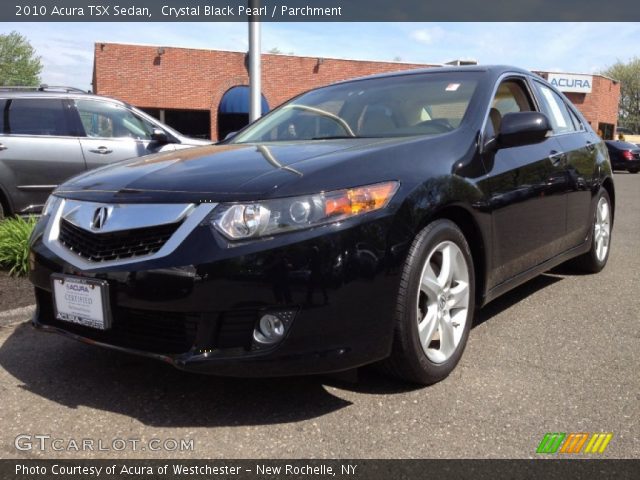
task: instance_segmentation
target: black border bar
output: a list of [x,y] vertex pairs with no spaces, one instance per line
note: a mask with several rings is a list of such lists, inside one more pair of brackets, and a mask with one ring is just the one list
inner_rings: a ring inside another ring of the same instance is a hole
[[[444,21],[480,22],[493,21],[544,22],[577,21],[604,22],[632,22],[640,20],[640,3],[635,0],[410,0],[260,0],[260,9],[254,19],[266,22],[407,22]],[[0,4],[0,22],[185,22],[248,21],[248,0],[3,0]]]
[[[250,480],[282,479],[287,480],[308,479],[321,480],[388,480],[439,479],[480,480],[559,479],[563,480],[582,479],[636,479],[640,466],[640,460],[613,460],[579,459],[574,457],[570,459],[545,458],[526,460],[305,460],[18,460],[0,460],[0,479],[30,480],[35,479],[59,479],[146,480],[157,479],[168,480],[189,478],[195,480],[231,479]],[[176,473],[176,468],[182,469],[182,474]]]

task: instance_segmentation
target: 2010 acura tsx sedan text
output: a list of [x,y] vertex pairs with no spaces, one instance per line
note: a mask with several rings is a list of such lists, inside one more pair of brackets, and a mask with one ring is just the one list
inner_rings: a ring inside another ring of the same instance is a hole
[[31,239],[31,278],[38,298],[34,326],[94,344],[161,359],[185,370],[235,376],[293,375],[338,371],[380,361],[387,371],[413,383],[430,384],[446,377],[461,358],[477,308],[540,273],[570,259],[589,272],[599,272],[608,260],[615,201],[614,185],[606,147],[575,107],[542,78],[518,68],[473,66],[409,71],[346,81],[300,95],[220,144],[138,158],[82,174],[59,187],[51,197]]

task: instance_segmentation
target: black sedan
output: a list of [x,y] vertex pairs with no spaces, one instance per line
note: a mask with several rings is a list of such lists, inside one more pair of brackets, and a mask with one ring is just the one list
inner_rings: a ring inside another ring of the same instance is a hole
[[606,144],[609,154],[613,170],[626,170],[631,173],[638,173],[640,170],[640,147],[634,144],[628,142],[622,141],[606,140]]
[[477,308],[555,265],[572,260],[587,272],[599,272],[608,260],[615,199],[614,186],[606,147],[571,103],[540,77],[515,67],[471,67],[407,71],[347,81],[302,94],[218,145],[155,155],[106,167],[75,178],[55,190],[31,239],[31,280],[35,286],[38,307],[32,323],[37,328],[93,344],[157,358],[186,370],[234,376],[292,375],[340,371],[379,361],[388,372],[412,382],[430,384],[446,378],[461,358]]

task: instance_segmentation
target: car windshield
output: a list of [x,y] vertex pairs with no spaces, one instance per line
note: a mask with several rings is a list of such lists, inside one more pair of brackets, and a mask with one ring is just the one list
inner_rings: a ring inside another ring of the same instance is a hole
[[622,150],[638,150],[638,145],[627,142],[620,141],[616,141],[614,144],[614,148],[615,147]]
[[283,105],[237,135],[229,143],[252,143],[343,138],[391,137],[440,134],[454,130],[461,124],[477,85],[480,72],[436,72],[432,73],[404,75],[361,80],[317,89],[302,95]]

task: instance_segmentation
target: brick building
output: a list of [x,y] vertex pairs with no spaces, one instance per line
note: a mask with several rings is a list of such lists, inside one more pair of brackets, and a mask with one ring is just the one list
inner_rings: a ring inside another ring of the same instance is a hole
[[535,72],[548,80],[564,93],[582,113],[595,131],[600,132],[605,139],[612,139],[615,133],[615,129],[618,120],[620,92],[621,87],[620,82],[602,75],[590,75],[544,72]]
[[[96,43],[94,58],[93,89],[96,93],[116,97],[139,107],[186,134],[217,139],[247,122],[248,115],[237,102],[238,93],[247,95],[240,90],[248,85],[247,56],[242,52],[106,43]],[[366,61],[270,54],[262,54],[262,69],[263,108],[274,108],[294,96],[309,89],[345,79],[379,73],[408,69],[429,67],[437,65]],[[620,84],[605,77],[594,75],[589,93],[566,93],[583,112],[594,129],[603,131],[610,138],[617,121]],[[549,74],[539,72],[543,77]]]
[[[96,93],[115,97],[139,107],[186,134],[207,135],[214,140],[227,130],[218,122],[228,119],[218,112],[224,95],[235,87],[248,85],[249,81],[245,53],[239,52],[102,43],[97,43],[95,47],[93,89]],[[304,57],[274,54],[262,54],[262,93],[270,108],[274,108],[294,96],[307,90],[344,79],[384,72],[426,67],[431,65],[332,59],[317,57]],[[239,119],[231,117],[231,124]]]

